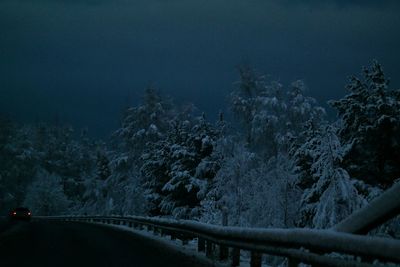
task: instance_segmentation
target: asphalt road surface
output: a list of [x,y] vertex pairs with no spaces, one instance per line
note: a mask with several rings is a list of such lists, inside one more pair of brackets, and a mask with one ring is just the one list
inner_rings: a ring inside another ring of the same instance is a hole
[[114,266],[151,267],[155,266],[172,267],[194,267],[207,266],[205,262],[172,248],[137,234],[105,226],[72,222],[53,222],[43,221],[21,222],[13,222],[1,221],[0,226],[0,266],[4,267],[9,266],[50,266],[54,267],[71,266]]

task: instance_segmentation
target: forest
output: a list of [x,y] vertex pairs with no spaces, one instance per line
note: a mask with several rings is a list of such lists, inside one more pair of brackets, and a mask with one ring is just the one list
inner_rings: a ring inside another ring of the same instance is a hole
[[[400,180],[400,90],[392,88],[379,63],[375,61],[368,67],[363,68],[360,75],[351,76],[346,87],[348,94],[339,99],[328,101],[336,116],[329,116],[321,103],[307,94],[305,82],[299,80],[286,85],[270,80],[250,67],[241,66],[238,70],[238,79],[228,97],[230,114],[219,113],[217,121],[212,121],[192,104],[177,105],[170,96],[164,95],[151,86],[144,90],[141,104],[125,109],[120,126],[106,141],[94,140],[86,130],[77,130],[68,125],[43,123],[21,124],[2,116],[0,122],[0,211],[3,215],[14,206],[28,206],[35,215],[85,214],[92,215],[133,215],[158,216],[220,224],[224,213],[228,215],[228,224],[232,226],[288,228],[292,227],[329,228],[365,205]],[[399,235],[400,222],[397,218],[378,230],[385,235]]]

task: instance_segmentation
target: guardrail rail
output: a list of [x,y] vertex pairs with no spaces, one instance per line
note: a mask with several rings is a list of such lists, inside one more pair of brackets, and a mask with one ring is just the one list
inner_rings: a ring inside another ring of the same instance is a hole
[[304,229],[297,228],[293,229],[267,229],[232,227],[211,225],[192,221],[132,216],[58,216],[36,217],[40,219],[123,225],[137,229],[145,229],[157,235],[168,236],[172,239],[181,239],[183,244],[187,244],[189,240],[197,240],[197,250],[204,253],[209,257],[216,257],[222,261],[230,260],[232,266],[238,266],[240,262],[240,250],[250,251],[251,255],[250,267],[260,267],[263,254],[286,257],[288,267],[297,266],[301,263],[310,264],[314,266],[333,266],[337,267],[358,266],[362,267],[367,266],[385,265],[389,263],[400,264],[400,240],[387,238],[362,235],[358,233],[366,233],[373,228],[398,215],[400,208],[400,184],[397,184],[367,206],[334,227],[326,230]]

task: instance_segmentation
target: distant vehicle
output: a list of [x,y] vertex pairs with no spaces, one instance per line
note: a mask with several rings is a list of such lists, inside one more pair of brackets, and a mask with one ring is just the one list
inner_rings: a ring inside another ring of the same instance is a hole
[[12,210],[9,215],[11,220],[21,220],[30,221],[31,217],[31,212],[28,208],[20,207],[19,207]]

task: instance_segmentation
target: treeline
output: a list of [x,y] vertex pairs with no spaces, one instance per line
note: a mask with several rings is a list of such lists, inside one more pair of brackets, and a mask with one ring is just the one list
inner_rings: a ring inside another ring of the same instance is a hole
[[191,219],[220,224],[222,213],[228,213],[230,226],[291,227],[295,226],[321,228],[330,227],[367,203],[393,184],[400,176],[400,90],[390,89],[388,80],[376,61],[370,67],[364,69],[361,77],[352,77],[347,86],[349,93],[341,99],[328,102],[337,112],[337,119],[328,122],[325,110],[316,100],[306,94],[306,87],[302,81],[296,81],[287,86],[271,81],[246,66],[239,69],[240,78],[229,96],[233,120],[226,121],[222,112],[216,122],[211,122],[192,105],[179,106],[153,88],[146,89],[141,104],[126,110],[121,124],[107,144],[90,140],[84,132],[76,139],[69,127],[51,127],[46,125],[18,126],[7,120],[0,121],[0,210],[15,205],[29,205],[36,213],[45,214],[78,213],[99,214],[136,214]]

